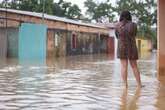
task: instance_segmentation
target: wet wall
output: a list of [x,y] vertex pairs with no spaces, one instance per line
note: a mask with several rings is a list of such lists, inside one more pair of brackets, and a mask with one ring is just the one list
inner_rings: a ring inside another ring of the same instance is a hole
[[6,58],[7,50],[7,38],[6,35],[7,37],[6,30],[1,28],[0,28],[0,57],[2,58]]

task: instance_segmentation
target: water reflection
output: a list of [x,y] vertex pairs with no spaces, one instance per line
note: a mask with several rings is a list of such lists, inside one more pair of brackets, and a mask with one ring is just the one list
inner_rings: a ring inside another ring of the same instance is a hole
[[130,75],[128,79],[129,84],[129,88],[127,90],[123,90],[122,85],[120,79],[119,64],[110,56],[101,54],[99,55],[73,56],[63,58],[51,59],[47,59],[45,62],[41,61],[19,61],[16,59],[8,59],[1,61],[0,70],[0,108],[4,110],[26,109],[29,110],[34,109],[38,110],[42,109],[53,110],[138,110],[164,110],[164,104],[165,98],[164,96],[165,90],[158,86],[158,83],[155,76],[156,72],[156,58],[155,54],[149,54],[147,58],[141,58],[138,63],[142,74],[142,81],[145,87],[140,90],[136,90],[136,81],[132,75],[132,71],[128,70]]
[[155,105],[157,108],[157,110],[165,110],[165,87],[162,86],[162,85],[159,85],[158,89],[157,87],[157,100]]
[[124,87],[123,92],[121,98],[121,103],[120,110],[137,110],[138,108],[138,107],[137,103],[140,96],[141,90],[142,89],[138,88],[136,89],[134,94],[130,97],[128,97],[128,89],[125,89]]

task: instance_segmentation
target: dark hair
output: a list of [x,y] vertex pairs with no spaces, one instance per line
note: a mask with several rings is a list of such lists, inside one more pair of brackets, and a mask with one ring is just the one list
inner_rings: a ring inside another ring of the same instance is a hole
[[128,21],[132,21],[132,17],[130,12],[128,11],[124,11],[120,14],[120,18],[119,21],[127,20]]

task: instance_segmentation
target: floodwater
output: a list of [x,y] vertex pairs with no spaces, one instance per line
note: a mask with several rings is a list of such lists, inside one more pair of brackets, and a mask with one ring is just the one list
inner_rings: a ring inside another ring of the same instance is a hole
[[142,82],[144,86],[142,89],[136,89],[136,83],[131,70],[129,66],[128,79],[129,86],[127,90],[123,88],[120,76],[120,68],[119,61],[113,59],[113,56],[109,55],[94,55],[78,56],[74,56],[63,58],[53,59],[49,59],[46,61],[35,60],[29,61],[24,61],[15,59],[11,59],[1,60],[0,64],[0,110],[165,110],[165,88],[160,86],[156,78],[156,53],[144,53],[138,63],[141,72]]

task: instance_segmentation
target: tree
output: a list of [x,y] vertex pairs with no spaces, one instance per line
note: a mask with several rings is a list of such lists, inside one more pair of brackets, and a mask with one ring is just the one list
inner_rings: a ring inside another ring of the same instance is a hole
[[[26,11],[39,12],[43,12],[43,6],[45,3],[44,12],[45,13],[58,16],[63,17],[74,19],[79,19],[81,15],[81,11],[80,9],[77,5],[73,4],[70,2],[66,2],[62,0],[59,0],[59,2],[54,2],[54,0],[12,0],[8,1],[8,8],[22,10]],[[7,0],[3,0],[1,4],[0,3],[0,7],[3,7],[4,8],[6,3],[4,2]]]
[[30,11],[35,12],[43,12],[43,3],[45,2],[45,7],[44,8],[45,8],[44,12],[48,14],[53,14],[52,7],[53,9],[53,0],[21,0],[18,5],[20,10]]
[[58,3],[54,3],[53,10],[52,8],[53,12],[53,16],[54,15],[61,17],[64,17],[65,16],[64,12],[65,13],[61,7]]
[[13,9],[19,9],[19,4],[20,0],[13,0],[9,3],[9,7],[11,7]]
[[88,0],[84,2],[84,5],[87,9],[86,14],[92,17],[93,20],[95,18],[93,17],[95,13],[96,7],[97,9],[97,4],[92,0]]
[[107,18],[110,20],[108,21],[113,21],[114,17],[115,17],[114,12],[113,14],[114,9],[111,4],[110,1],[108,4],[108,0],[107,1],[107,2],[97,4],[97,3],[92,0],[86,0],[88,1],[84,2],[84,4],[87,9],[86,15],[87,14],[92,17],[90,18],[93,19],[97,21],[98,22],[102,22],[102,18]]
[[57,3],[54,3],[54,5],[53,9],[54,15],[58,16],[65,17],[72,19],[80,19],[81,14],[82,16],[80,8],[76,5],[71,3],[72,2],[66,2],[62,0],[61,0]]
[[153,29],[152,26],[156,25],[157,19],[157,5],[155,0],[146,0],[144,1],[140,0],[142,1],[132,0],[119,0],[115,3],[117,3],[116,9],[115,9],[117,13],[120,13],[122,9],[123,10],[128,10],[132,13],[134,18],[136,18],[138,25],[138,36],[144,37],[147,38],[152,39],[153,42],[156,46],[156,32],[155,30],[157,29]]
[[76,5],[74,4],[73,6],[69,7],[67,14],[68,18],[75,19],[80,19],[81,13],[81,12],[80,8]]
[[[92,0],[86,0],[86,1],[84,4],[87,9],[87,12],[86,12],[91,18],[92,19],[97,21],[98,23],[100,18],[109,18],[109,21],[113,22],[115,17],[116,17],[120,15],[121,11],[125,10],[129,10],[131,13],[133,17],[133,20],[137,20],[136,21],[138,25],[138,36],[139,36],[151,39],[153,40],[154,44],[156,44],[156,29],[151,28],[154,26],[156,26],[157,18],[157,7],[156,0],[118,0],[116,1],[116,5],[114,6],[111,5],[111,0],[108,0],[104,2],[100,3],[98,3]],[[114,13],[117,13],[116,16],[115,15]]]
[[0,4],[1,9],[2,8],[6,8],[7,5],[8,7],[8,0],[3,0]]

